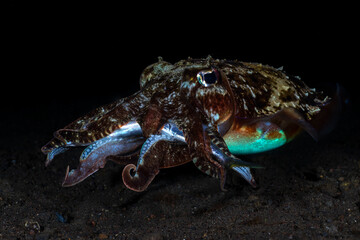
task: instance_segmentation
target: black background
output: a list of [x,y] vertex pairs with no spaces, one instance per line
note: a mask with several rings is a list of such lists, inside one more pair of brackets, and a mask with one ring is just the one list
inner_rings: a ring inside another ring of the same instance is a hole
[[324,82],[341,83],[352,98],[356,99],[358,76],[354,73],[357,67],[358,51],[355,21],[351,6],[330,5],[317,7],[312,5],[277,6],[273,5],[236,6],[227,4],[196,7],[184,4],[162,9],[160,5],[111,6],[83,5],[51,5],[27,6],[15,4],[9,7],[4,23],[2,38],[4,42],[2,47],[3,53],[2,95],[3,111],[20,111],[25,108],[40,108],[45,104],[70,104],[77,101],[106,103],[115,99],[133,93],[139,89],[138,80],[142,70],[148,65],[156,61],[159,56],[172,63],[188,57],[201,58],[210,55],[216,58],[237,59],[243,61],[257,62],[283,68],[288,74],[301,76],[308,85],[312,87]]

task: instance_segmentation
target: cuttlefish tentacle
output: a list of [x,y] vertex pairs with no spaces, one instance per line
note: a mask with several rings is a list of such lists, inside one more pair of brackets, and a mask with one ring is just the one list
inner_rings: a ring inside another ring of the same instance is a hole
[[[165,168],[183,164],[190,160],[183,136],[178,129],[171,124],[167,124],[160,130],[159,134],[152,135],[146,140],[141,149],[139,158],[136,166],[133,164],[128,164],[124,169],[122,175],[124,184],[130,189],[140,192],[146,189],[147,187],[158,173],[161,168]],[[163,152],[165,148],[167,151]]]
[[[253,186],[255,187],[256,185],[255,181],[250,171],[250,167],[258,168],[262,166],[256,164],[243,161],[237,158],[231,154],[228,150],[224,141],[221,137],[215,138],[214,139],[214,135],[210,138],[206,127],[201,130],[204,136],[204,140],[205,144],[209,144],[203,149],[206,149],[204,153],[200,154],[197,152],[190,150],[192,160],[197,168],[203,172],[211,176],[218,177],[220,180],[220,189],[225,190],[226,173],[228,169],[232,169],[239,173],[241,176]],[[193,135],[189,140],[191,143],[194,139]],[[199,150],[199,145],[195,143],[198,147]],[[209,146],[209,150],[207,150]]]
[[48,154],[50,153],[47,163],[48,163],[52,160],[54,156],[60,153],[60,149],[70,147],[87,146],[100,139],[104,138],[132,121],[137,121],[142,115],[146,106],[149,101],[151,94],[151,90],[145,90],[129,97],[103,107],[99,107],[85,116],[78,119],[72,123],[54,133],[54,138],[51,140],[41,149],[43,153]]
[[123,170],[122,176],[124,185],[128,188],[134,191],[140,192],[145,190],[159,172],[160,169],[180,165],[191,161],[188,151],[187,147],[185,145],[174,142],[170,142],[161,140],[154,143],[151,147],[142,157],[143,161],[143,165],[127,164]]
[[42,152],[48,154],[47,164],[60,152],[54,149],[62,149],[73,146],[85,146],[90,144],[88,143],[81,143],[76,141],[77,138],[69,139],[68,141],[64,141],[63,137],[58,138],[59,134],[58,131],[72,131],[73,133],[78,132],[82,132],[86,131],[87,127],[99,120],[103,118],[103,116],[107,114],[117,107],[118,105],[124,101],[124,99],[120,99],[122,100],[97,108],[84,116],[81,117],[54,133],[54,138],[52,139],[45,145],[41,148]]
[[136,151],[142,144],[145,140],[142,134],[141,128],[139,124],[133,121],[125,125],[121,128],[115,131],[111,134],[93,143],[86,148],[83,152],[80,157],[80,163],[76,169],[69,171],[69,166],[67,169],[65,178],[62,186],[72,186],[82,181],[89,176],[105,166],[109,156],[124,155]]
[[149,106],[146,110],[143,118],[142,119],[141,126],[145,137],[149,137],[150,135],[157,134],[158,130],[166,123],[166,118],[163,113],[162,109],[165,108],[166,103],[162,102],[160,97],[158,94],[154,94],[151,98],[149,102]]
[[[65,152],[70,148],[61,146],[59,147],[53,148],[52,150],[47,153],[47,157],[46,159],[45,166],[48,166],[54,158],[57,155]],[[59,141],[61,140],[56,139]]]
[[[221,182],[221,189],[224,190],[224,187],[226,175],[226,168],[229,167],[240,173],[244,178],[254,186],[256,185],[248,167],[243,166],[258,166],[241,160],[234,157],[229,151],[226,155],[217,145],[212,142],[210,144],[211,157],[216,158],[210,163],[198,163],[199,160],[191,158],[188,150],[183,132],[179,130],[175,124],[171,123],[166,123],[157,135],[152,135],[146,140],[141,149],[137,167],[133,164],[128,164],[123,171],[123,183],[129,188],[135,191],[144,191],[158,173],[159,169],[182,164],[192,160],[200,170],[209,175],[219,177]],[[208,166],[208,169],[204,170],[204,166]],[[168,149],[164,154],[164,149]],[[171,152],[169,149],[169,145],[171,148]],[[171,143],[177,143],[175,145]]]
[[203,128],[203,124],[206,120],[201,112],[196,108],[189,106],[187,108],[182,110],[182,111],[186,113],[187,118],[185,122],[184,119],[174,120],[174,122],[182,131],[184,135],[185,141],[188,145],[190,157],[197,168],[208,175],[220,178],[221,186],[223,186],[225,182],[225,168],[218,162],[212,158],[211,149],[211,140],[207,137]]
[[[118,109],[112,111],[108,114],[107,114],[97,121],[90,124],[84,129],[79,130],[67,129],[61,129],[55,132],[55,137],[61,140],[65,143],[69,145],[76,142],[76,145],[84,145],[89,144],[110,134],[115,130],[119,129],[130,121],[132,121],[130,117],[126,115],[126,111],[120,108],[116,108]],[[111,126],[111,129],[104,129],[103,125],[104,126]]]
[[217,130],[212,126],[206,126],[204,128],[208,137],[211,139],[211,152],[213,156],[217,159],[220,164],[228,169],[232,169],[243,177],[251,186],[256,187],[256,182],[251,173],[249,168],[262,168],[262,166],[257,164],[244,161],[238,158],[232,154],[228,148],[226,143]]
[[[255,164],[242,161],[231,154],[224,141],[217,129],[219,127],[212,126],[209,119],[201,113],[201,111],[196,108],[187,107],[189,108],[181,110],[186,113],[187,121],[180,121],[176,122],[176,125],[183,129],[185,140],[188,144],[190,153],[194,163],[200,170],[209,175],[219,177],[222,190],[225,183],[226,172],[226,168],[235,170],[243,176],[251,185],[255,186],[255,182],[250,172],[249,167],[261,167]],[[238,171],[236,167],[242,168],[242,171]]]

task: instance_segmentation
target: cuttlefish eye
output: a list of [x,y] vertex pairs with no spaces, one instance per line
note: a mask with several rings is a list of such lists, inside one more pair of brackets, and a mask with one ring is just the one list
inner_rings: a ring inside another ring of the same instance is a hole
[[210,86],[214,84],[219,80],[220,76],[219,72],[217,70],[213,69],[212,70],[206,71],[202,71],[198,72],[197,77],[199,83],[206,87]]

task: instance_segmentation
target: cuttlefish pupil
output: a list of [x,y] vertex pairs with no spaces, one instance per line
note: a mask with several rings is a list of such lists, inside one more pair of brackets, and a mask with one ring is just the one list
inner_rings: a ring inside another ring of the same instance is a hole
[[200,71],[197,75],[197,79],[199,83],[206,87],[210,86],[216,83],[220,77],[220,75],[218,71],[214,69],[207,71]]

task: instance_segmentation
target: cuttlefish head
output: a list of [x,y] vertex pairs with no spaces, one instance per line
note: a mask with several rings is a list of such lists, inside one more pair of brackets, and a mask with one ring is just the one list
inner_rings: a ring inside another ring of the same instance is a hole
[[195,106],[202,111],[212,125],[217,126],[220,134],[223,135],[231,126],[235,112],[235,100],[227,78],[225,74],[221,72],[221,70],[211,66],[207,67],[189,69],[184,72],[183,80],[181,84],[181,90],[185,92]]

